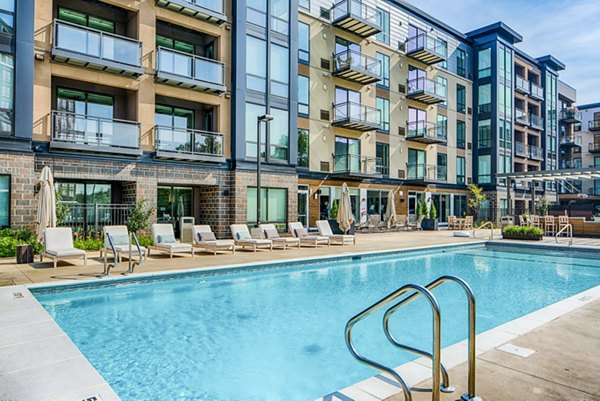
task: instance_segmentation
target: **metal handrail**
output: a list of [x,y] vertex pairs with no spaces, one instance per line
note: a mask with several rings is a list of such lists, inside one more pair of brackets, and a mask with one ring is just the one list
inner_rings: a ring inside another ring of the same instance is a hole
[[567,223],[564,227],[557,232],[555,236],[555,241],[558,245],[559,242],[558,239],[561,233],[562,234],[565,230],[569,236],[569,246],[573,246],[573,228],[571,223]]
[[476,232],[483,229],[487,226],[490,226],[490,235],[489,240],[492,241],[493,239],[493,235],[494,227],[493,222],[489,221],[487,221],[480,226],[474,229],[472,234],[473,236],[473,238],[477,238],[476,236]]
[[[128,273],[133,273],[136,265],[141,266],[141,265],[143,261],[143,254],[139,242],[135,233],[131,232],[130,238],[129,251],[129,266]],[[132,258],[132,242],[134,243],[137,249],[139,256],[139,258],[137,262],[133,261]]]
[[118,253],[117,253],[112,239],[109,233],[104,234],[106,235],[109,245],[112,250],[114,259],[113,263],[109,264],[108,261],[108,252],[104,252],[104,266],[103,273],[98,277],[104,277],[109,275],[110,268],[116,268],[119,262],[119,258]]
[[434,363],[432,365],[433,388],[438,390],[433,392],[433,397],[434,401],[438,401],[440,396],[439,392],[440,384],[440,361],[441,345],[440,328],[441,324],[439,304],[429,290],[422,286],[414,284],[407,284],[383,298],[377,302],[350,319],[346,325],[345,332],[345,336],[346,344],[351,354],[359,361],[380,371],[388,373],[397,380],[401,387],[406,401],[412,401],[412,396],[411,391],[404,379],[393,369],[361,355],[356,349],[352,341],[352,329],[356,323],[404,295],[408,292],[412,291],[420,295],[424,295],[429,302],[434,316],[433,335],[434,341],[432,354]]
[[[476,303],[474,294],[468,283],[458,277],[447,275],[438,278],[425,286],[426,290],[431,291],[447,282],[454,282],[460,285],[463,289],[468,299],[469,306],[468,347],[468,393],[463,394],[461,399],[467,401],[481,401],[480,397],[476,396]],[[439,376],[436,386],[435,375],[432,388],[433,394],[432,399],[439,400],[439,391],[448,392],[454,391],[453,387],[449,385],[449,379],[446,370],[441,363],[439,352],[437,359],[435,352],[431,355],[425,351],[401,344],[390,332],[389,327],[389,320],[393,313],[412,302],[426,292],[415,292],[386,311],[383,320],[384,329],[386,336],[390,342],[400,348],[419,355],[425,356],[433,361],[434,369],[435,374],[435,365],[439,366],[444,377],[444,381],[443,386],[440,386]],[[434,336],[434,344],[436,339]]]
[[[156,51],[157,63],[157,71],[161,71],[176,75],[194,79],[200,81],[224,85],[224,79],[225,63],[221,61],[188,53],[173,49],[167,48],[162,46],[158,46]],[[188,65],[189,69],[185,74],[172,69],[165,68],[161,56],[162,54],[173,55],[186,58],[191,63]],[[204,66],[215,67],[219,69],[219,75],[218,79],[206,79],[208,75],[206,70],[204,69],[200,72],[198,62],[203,63]]]

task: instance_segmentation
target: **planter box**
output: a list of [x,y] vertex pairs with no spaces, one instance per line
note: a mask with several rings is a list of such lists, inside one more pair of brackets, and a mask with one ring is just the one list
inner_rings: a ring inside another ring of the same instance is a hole
[[543,236],[541,235],[524,234],[516,233],[503,233],[502,235],[503,239],[522,240],[526,240],[537,241],[542,240]]
[[438,230],[438,220],[437,218],[435,219],[423,219],[421,226],[423,230],[436,231]]
[[[344,233],[339,227],[339,225],[336,219],[328,219],[328,222],[332,230],[333,234],[344,234]],[[355,235],[356,226],[355,222],[353,222],[347,234]]]

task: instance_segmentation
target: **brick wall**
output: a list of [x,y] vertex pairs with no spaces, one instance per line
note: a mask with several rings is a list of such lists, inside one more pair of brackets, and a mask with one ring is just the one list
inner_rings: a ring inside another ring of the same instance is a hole
[[10,221],[12,229],[13,228],[35,227],[37,206],[37,200],[35,192],[35,188],[37,181],[37,175],[34,169],[34,155],[18,154],[0,153],[0,174],[7,174],[11,176]]

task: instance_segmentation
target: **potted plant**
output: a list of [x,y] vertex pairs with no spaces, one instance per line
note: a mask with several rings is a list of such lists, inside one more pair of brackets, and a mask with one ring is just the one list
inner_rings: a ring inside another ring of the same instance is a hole
[[540,228],[532,227],[510,225],[505,227],[502,232],[503,239],[526,240],[535,240],[540,241],[543,237],[543,232]]
[[425,216],[421,226],[423,230],[434,230],[434,231],[438,230],[438,226],[437,211],[433,202],[430,199],[428,208],[426,203],[424,203],[426,211]]

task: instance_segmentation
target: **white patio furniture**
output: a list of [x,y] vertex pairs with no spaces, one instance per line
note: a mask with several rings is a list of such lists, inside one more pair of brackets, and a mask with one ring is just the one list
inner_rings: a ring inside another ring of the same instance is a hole
[[57,260],[78,259],[84,258],[84,267],[87,266],[87,255],[85,251],[74,247],[73,242],[72,232],[71,228],[59,227],[61,228],[46,228],[44,231],[44,240],[45,248],[44,252],[40,254],[40,261],[43,262],[44,256],[52,260],[54,268],[57,269]]
[[320,235],[329,238],[331,243],[334,244],[346,245],[347,244],[354,244],[356,243],[354,235],[340,234],[333,234],[330,226],[328,220],[320,220],[316,222],[316,224]]
[[191,253],[192,257],[194,256],[194,247],[190,244],[177,242],[175,238],[173,227],[171,224],[153,224],[151,228],[154,244],[151,248],[169,254],[171,259],[175,253]]
[[266,239],[256,239],[252,237],[246,224],[234,224],[230,226],[232,236],[236,245],[242,247],[242,249],[250,248],[255,252],[259,249],[267,249],[272,252],[273,246],[273,241]]
[[291,246],[291,247],[295,247],[300,248],[301,242],[298,238],[294,237],[281,237],[274,224],[260,224],[259,228],[262,230],[262,233],[265,238],[272,241],[274,247],[282,247],[284,250]]
[[292,235],[300,240],[300,245],[306,245],[316,247],[319,245],[325,245],[330,246],[330,239],[324,236],[318,235],[309,234],[306,228],[303,227],[302,223],[298,222],[295,222],[287,224]]
[[209,252],[213,252],[216,255],[218,251],[230,251],[235,254],[235,241],[227,239],[223,240],[216,239],[216,238],[209,225],[195,225],[192,227],[193,237],[193,246],[198,249],[202,249]]

